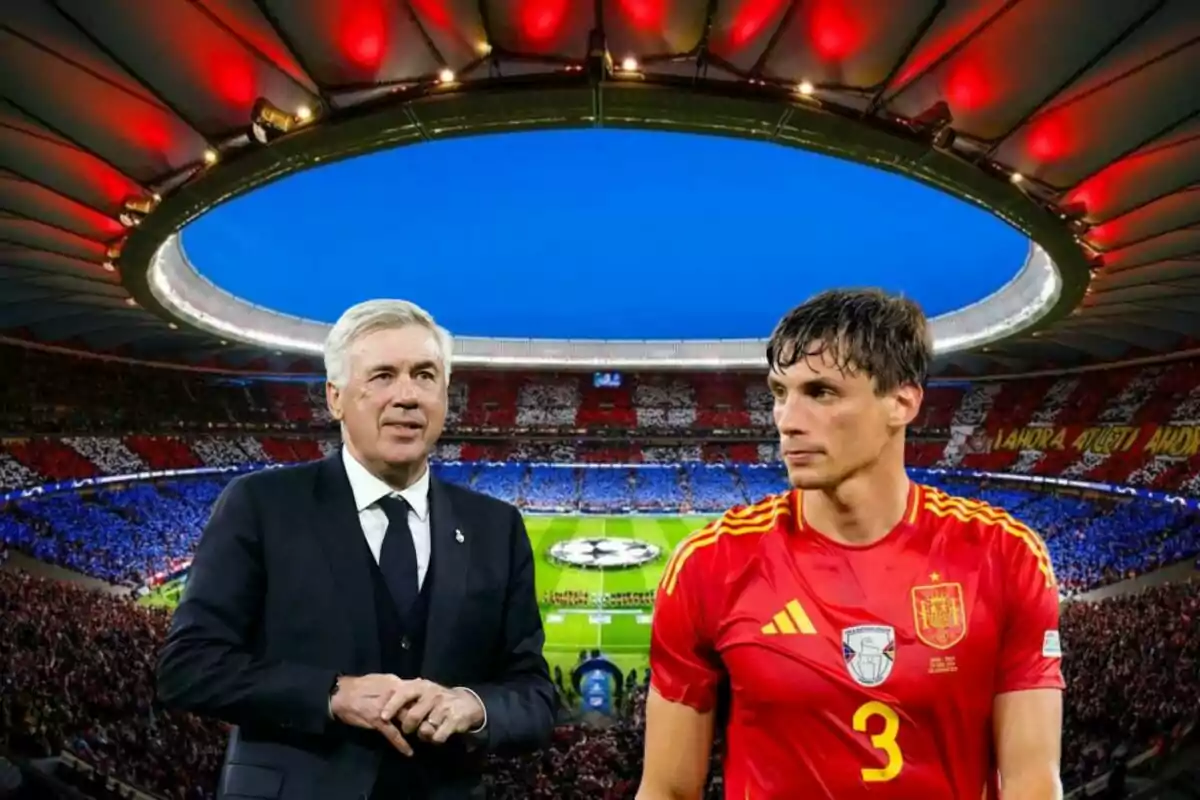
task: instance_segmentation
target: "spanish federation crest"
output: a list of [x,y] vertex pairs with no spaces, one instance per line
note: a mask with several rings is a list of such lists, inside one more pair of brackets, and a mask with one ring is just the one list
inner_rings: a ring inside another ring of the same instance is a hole
[[943,583],[939,584],[913,587],[912,595],[915,633],[920,640],[931,647],[943,650],[949,649],[963,639],[967,631],[966,609],[961,583]]
[[882,684],[890,674],[894,663],[896,646],[894,629],[890,626],[874,625],[862,625],[842,630],[843,655],[850,675],[862,686],[873,687]]

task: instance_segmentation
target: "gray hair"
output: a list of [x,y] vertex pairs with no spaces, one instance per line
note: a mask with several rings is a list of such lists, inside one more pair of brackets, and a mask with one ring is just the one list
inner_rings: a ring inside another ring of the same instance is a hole
[[445,381],[449,380],[454,339],[446,329],[438,325],[431,314],[416,304],[403,300],[377,299],[359,303],[346,310],[330,330],[324,343],[323,354],[327,379],[341,389],[348,379],[348,351],[355,341],[364,336],[377,331],[401,328],[415,325],[424,327],[434,333],[440,351]]

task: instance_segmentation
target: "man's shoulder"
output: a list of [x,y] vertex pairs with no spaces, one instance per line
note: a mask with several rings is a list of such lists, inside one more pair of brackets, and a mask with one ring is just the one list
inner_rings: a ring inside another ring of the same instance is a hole
[[293,464],[271,466],[238,475],[230,481],[226,491],[240,489],[254,493],[294,487],[313,481],[324,463],[325,459],[315,461]]
[[924,486],[921,492],[921,511],[927,522],[955,532],[969,532],[980,539],[981,543],[989,545],[1003,543],[1010,539],[1019,539],[1038,536],[1026,524],[1004,509],[982,500],[955,495],[934,487]]
[[732,507],[680,541],[664,569],[662,587],[668,594],[672,593],[685,574],[689,572],[705,583],[718,573],[725,574],[758,552],[762,535],[778,529],[780,524],[789,521],[793,512],[792,493],[788,491],[767,496],[755,502]]
[[984,501],[954,495],[932,487],[923,487],[923,511],[928,524],[939,526],[941,534],[964,538],[972,545],[971,552],[994,558],[1012,570],[1028,566],[1044,572],[1051,583],[1054,579],[1048,548],[1039,534],[1028,525],[1004,509]]

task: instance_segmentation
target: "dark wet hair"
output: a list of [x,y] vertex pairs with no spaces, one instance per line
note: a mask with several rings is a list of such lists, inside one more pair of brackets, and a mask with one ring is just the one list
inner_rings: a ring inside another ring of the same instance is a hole
[[874,379],[877,393],[883,394],[905,384],[925,385],[932,357],[932,342],[926,318],[920,306],[911,300],[876,289],[839,289],[822,292],[788,312],[777,325],[768,343],[766,355],[770,371],[782,371],[807,358],[826,355],[846,375],[861,372]]

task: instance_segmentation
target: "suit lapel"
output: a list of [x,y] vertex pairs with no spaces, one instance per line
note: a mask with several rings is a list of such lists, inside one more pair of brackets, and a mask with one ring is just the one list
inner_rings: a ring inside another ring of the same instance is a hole
[[434,579],[430,588],[430,602],[427,624],[428,631],[421,673],[427,675],[435,672],[440,660],[442,643],[450,641],[466,587],[466,578],[470,561],[471,531],[462,530],[454,516],[447,487],[435,477],[431,477],[430,487],[431,545]]
[[341,619],[349,621],[355,644],[356,662],[367,672],[377,672],[382,668],[372,581],[364,553],[366,546],[353,495],[340,452],[323,459],[318,475],[317,510],[314,525],[343,606]]

